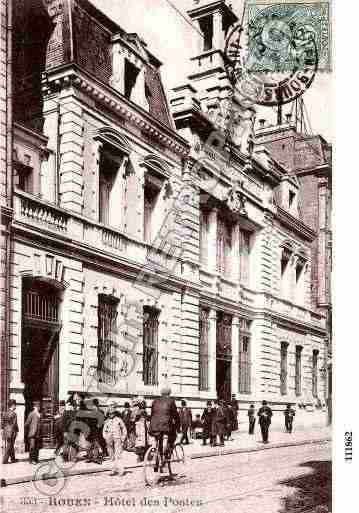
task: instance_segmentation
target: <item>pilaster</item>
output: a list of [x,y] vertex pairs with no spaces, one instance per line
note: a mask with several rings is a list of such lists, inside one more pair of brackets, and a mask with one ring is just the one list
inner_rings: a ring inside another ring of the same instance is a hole
[[209,321],[208,336],[208,356],[209,354],[208,362],[209,366],[208,371],[208,381],[209,391],[212,395],[217,396],[216,387],[216,352],[217,330],[217,313],[215,309],[210,309],[208,321]]
[[237,395],[239,392],[239,326],[240,322],[238,316],[232,316],[232,323],[231,338],[232,336],[231,345],[232,360],[231,363],[231,393]]

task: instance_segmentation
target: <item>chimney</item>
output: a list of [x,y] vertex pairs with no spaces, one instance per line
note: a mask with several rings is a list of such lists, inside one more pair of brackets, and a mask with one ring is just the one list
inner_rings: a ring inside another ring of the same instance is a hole
[[264,128],[265,126],[265,124],[266,120],[262,118],[260,119],[259,120],[259,126],[260,128]]

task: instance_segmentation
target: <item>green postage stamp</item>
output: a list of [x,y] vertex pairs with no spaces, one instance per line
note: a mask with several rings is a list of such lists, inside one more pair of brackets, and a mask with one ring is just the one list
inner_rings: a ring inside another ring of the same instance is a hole
[[304,69],[307,63],[308,58],[316,61],[318,70],[331,71],[331,41],[330,18],[330,4],[326,2],[304,2],[298,1],[294,3],[259,0],[258,2],[250,1],[247,6],[248,50],[246,66],[248,71],[255,72],[286,72],[296,69]]

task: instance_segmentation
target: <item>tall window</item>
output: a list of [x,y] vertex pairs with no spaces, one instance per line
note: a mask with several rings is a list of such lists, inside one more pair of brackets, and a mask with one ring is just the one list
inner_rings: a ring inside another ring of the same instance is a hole
[[199,22],[200,29],[203,35],[203,51],[207,51],[213,48],[213,16],[211,15],[212,16],[207,16],[200,19]]
[[222,274],[226,277],[231,277],[231,270],[232,238],[232,224],[227,220],[219,216],[217,223],[217,266],[218,272]]
[[287,370],[288,360],[287,356],[288,350],[288,343],[286,342],[282,342],[281,345],[280,358],[281,356],[280,363],[280,391],[281,395],[286,395],[287,393]]
[[304,300],[304,268],[305,262],[302,258],[298,258],[296,265],[295,272],[296,289],[295,294],[296,303],[303,304]]
[[113,226],[119,226],[119,216],[120,212],[119,203],[121,207],[122,196],[121,183],[121,174],[120,169],[127,161],[121,151],[108,145],[104,144],[100,155],[99,176],[99,221],[102,223]]
[[312,361],[312,391],[313,397],[318,397],[318,357],[319,351],[317,350],[313,350]]
[[117,332],[117,321],[118,311],[117,313],[118,300],[111,296],[100,294],[98,300],[98,369],[99,381],[106,383],[112,383],[116,382],[116,375],[117,371],[116,367],[117,357],[117,346],[116,342]]
[[199,234],[200,242],[200,262],[206,266],[208,262],[208,243],[209,221],[209,212],[202,210],[200,212],[200,230]]
[[301,377],[302,369],[302,349],[304,349],[300,346],[296,346],[295,365],[295,392],[297,396],[301,396],[301,385],[302,375]]
[[162,184],[160,180],[148,173],[146,173],[145,181],[144,194],[144,238],[145,242],[150,243],[153,241],[155,235],[154,216],[155,208],[159,197]]
[[21,190],[28,193],[33,193],[33,168],[19,162],[14,162],[14,166],[16,174],[15,175],[15,185]]
[[244,230],[240,230],[240,280],[243,285],[249,285],[249,266],[250,260],[249,262],[250,252],[250,233]]
[[199,342],[199,390],[208,390],[208,365],[209,361],[208,352],[208,345],[209,315],[209,311],[205,309],[200,309],[200,318],[199,331],[200,333]]
[[139,72],[140,71],[136,66],[126,59],[125,60],[125,65],[124,82],[125,80],[124,89],[124,94],[126,98],[131,99],[133,89],[134,89]]
[[284,247],[282,250],[281,263],[281,292],[282,296],[288,299],[290,290],[290,266],[289,262],[292,254],[289,249]]
[[158,330],[159,320],[158,320],[160,311],[152,307],[145,306],[143,310],[143,380],[145,385],[158,385]]
[[249,394],[251,391],[251,372],[250,349],[250,323],[246,320],[242,320],[240,325],[239,356],[239,392]]

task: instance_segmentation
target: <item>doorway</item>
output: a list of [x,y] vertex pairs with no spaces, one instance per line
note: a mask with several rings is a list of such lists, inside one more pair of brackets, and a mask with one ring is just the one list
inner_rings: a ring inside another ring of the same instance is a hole
[[30,413],[34,401],[40,401],[42,413],[41,430],[43,447],[54,447],[54,419],[55,411],[58,401],[58,368],[59,350],[58,346],[59,334],[61,327],[59,307],[61,301],[59,289],[46,280],[25,278],[23,282],[22,340],[22,357],[21,368],[24,385],[25,411],[25,417]]
[[216,353],[216,387],[218,400],[219,399],[230,402],[231,398],[231,376],[232,356],[231,349],[232,327],[232,316],[229,315],[222,312],[218,312],[217,317],[217,330]]

